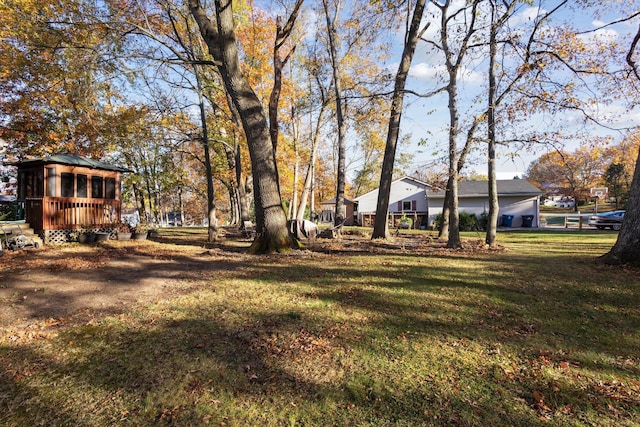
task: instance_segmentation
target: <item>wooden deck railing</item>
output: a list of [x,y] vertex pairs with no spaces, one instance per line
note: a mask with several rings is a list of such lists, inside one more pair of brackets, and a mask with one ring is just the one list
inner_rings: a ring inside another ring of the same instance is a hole
[[36,228],[38,223],[42,225],[42,230],[72,229],[87,225],[97,227],[115,222],[120,219],[120,201],[116,200],[102,199],[87,199],[47,197],[41,199],[26,199],[26,212],[31,224]]

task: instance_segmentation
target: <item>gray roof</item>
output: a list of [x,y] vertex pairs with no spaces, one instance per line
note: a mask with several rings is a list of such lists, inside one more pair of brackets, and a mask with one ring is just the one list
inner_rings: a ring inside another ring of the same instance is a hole
[[[407,176],[404,176],[400,178],[392,181],[391,185],[397,182],[402,181],[411,181],[416,184],[420,187],[424,187],[426,189],[431,189],[435,190],[435,187],[433,187],[429,184],[415,178]],[[380,191],[378,187],[374,189],[355,198],[354,197],[354,201],[358,201],[372,193]],[[335,197],[333,200],[335,203]]]
[[[539,189],[524,179],[515,179],[511,180],[497,180],[497,188],[499,196],[537,196],[543,194]],[[469,197],[488,197],[488,181],[460,181],[458,184],[458,193],[460,198]],[[444,198],[445,191],[441,190],[428,193],[430,198]]]
[[77,156],[61,154],[47,157],[30,159],[9,164],[16,166],[22,166],[26,167],[33,166],[37,166],[47,164],[59,164],[85,167],[93,169],[97,169],[121,172],[132,172],[131,170],[112,165],[92,159]]

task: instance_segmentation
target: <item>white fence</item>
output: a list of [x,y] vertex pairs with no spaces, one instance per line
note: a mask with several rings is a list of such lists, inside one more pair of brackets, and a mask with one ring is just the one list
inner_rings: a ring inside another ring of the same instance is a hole
[[582,230],[585,227],[589,227],[588,222],[589,217],[593,216],[593,213],[585,214],[579,212],[568,214],[554,213],[540,213],[540,228],[569,228]]

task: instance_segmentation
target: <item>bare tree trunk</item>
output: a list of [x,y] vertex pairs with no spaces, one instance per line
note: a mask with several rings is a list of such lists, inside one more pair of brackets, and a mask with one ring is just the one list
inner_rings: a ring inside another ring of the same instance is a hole
[[313,220],[315,202],[314,179],[314,173],[321,130],[321,126],[324,114],[328,105],[328,102],[321,85],[318,82],[318,86],[322,98],[315,128],[313,132],[311,154],[305,178],[303,191],[300,197],[300,203],[298,209],[297,219],[304,219],[304,215],[308,198],[310,197],[310,219]]
[[406,36],[401,60],[397,71],[388,127],[386,144],[382,167],[372,239],[379,238],[388,238],[388,223],[387,219],[397,143],[399,136],[401,117],[403,109],[404,89],[410,66],[418,41],[428,26],[420,32],[420,24],[427,0],[417,0]]
[[181,185],[178,190],[178,208],[180,216],[181,221],[180,222],[180,226],[183,227],[185,222],[185,218],[183,200],[182,195],[183,193],[183,189]]
[[296,218],[298,215],[298,199],[297,195],[299,176],[299,166],[300,162],[297,138],[294,136],[293,140],[294,148],[294,154],[295,158],[294,167],[293,186],[291,203],[290,204],[290,213],[289,218],[292,219]]
[[281,201],[279,190],[277,167],[266,118],[262,105],[243,73],[240,67],[234,31],[232,0],[215,0],[215,24],[207,17],[198,0],[188,0],[191,12],[199,26],[201,34],[206,42],[210,52],[217,62],[226,90],[239,114],[247,140],[251,159],[255,200],[257,235],[250,249],[251,253],[263,253],[288,250],[292,247],[293,241],[287,229],[287,219]]
[[[294,154],[295,158],[294,167],[293,186],[291,202],[289,208],[290,209],[289,218],[293,220],[298,217],[298,191],[300,162],[299,143],[298,120],[295,107],[292,107],[291,112],[291,118],[293,138]],[[303,210],[302,214],[304,214]]]
[[346,149],[345,134],[346,130],[346,126],[343,114],[341,78],[336,44],[337,40],[336,22],[338,14],[338,6],[332,19],[329,15],[328,0],[323,0],[323,3],[326,19],[334,84],[338,138],[338,154],[337,183],[335,205],[335,218],[334,225],[338,227],[336,236],[341,237],[341,227],[345,220],[346,212],[344,201],[345,195],[346,167],[345,163]]
[[[449,181],[447,191],[449,198],[448,235],[447,248],[458,248],[462,247],[459,228],[458,195],[458,163],[457,139],[459,120],[457,101],[457,90],[456,77],[453,76],[447,89],[449,96],[449,111],[450,115],[449,138]],[[458,73],[457,69],[452,72]]]
[[312,219],[316,219],[313,217],[317,216],[315,213],[315,162],[310,165],[311,169],[311,184],[310,201],[309,206],[310,212],[310,216]]
[[[441,49],[444,54],[448,77],[448,82],[446,86],[446,90],[448,97],[449,121],[449,147],[448,151],[449,159],[449,179],[445,198],[448,202],[448,235],[447,248],[458,248],[462,247],[459,228],[458,197],[459,155],[457,148],[457,141],[459,130],[459,114],[457,100],[457,80],[462,61],[469,48],[471,38],[476,30],[475,25],[479,0],[471,0],[461,10],[463,14],[467,14],[466,8],[470,8],[468,14],[469,20],[462,34],[459,28],[455,35],[451,34],[452,30],[448,26],[453,22],[448,14],[449,7],[452,3],[448,0],[441,4],[435,2],[431,3],[440,10],[441,15],[440,22],[441,26],[439,40]],[[459,48],[457,52],[452,47],[450,37],[461,33],[462,37],[459,42]],[[444,213],[446,209],[443,209],[443,223],[444,221]]]
[[148,224],[146,205],[144,193],[137,184],[133,183],[133,189],[137,205],[139,215],[140,223],[144,224]]
[[274,80],[272,91],[270,95],[268,108],[269,112],[269,130],[275,156],[277,149],[279,130],[278,111],[278,107],[282,86],[282,75],[283,69],[286,64],[295,50],[295,45],[291,50],[282,60],[279,51],[290,36],[302,4],[304,0],[296,0],[293,10],[290,15],[287,22],[283,27],[281,24],[281,19],[278,15],[276,22],[276,35],[273,52]]
[[446,186],[445,191],[445,196],[443,201],[442,220],[439,226],[438,240],[443,241],[447,241],[449,237],[449,220],[451,200],[451,182],[453,178],[449,175]]
[[[313,174],[313,165],[315,164],[316,156],[316,143],[314,142],[312,149],[311,156],[305,177],[304,185],[302,193],[300,197],[300,202],[298,207],[296,219],[300,220],[304,219],[304,215],[306,210],[306,205],[310,194],[313,194],[312,190]],[[313,197],[310,207],[310,218],[312,213],[313,209]]]
[[[276,35],[273,52],[274,82],[268,105],[269,115],[269,129],[274,155],[274,163],[277,149],[279,134],[278,108],[280,96],[282,89],[282,75],[284,67],[295,50],[295,46],[293,46],[284,59],[281,59],[280,50],[292,33],[294,25],[303,2],[303,0],[296,0],[293,10],[290,15],[286,24],[282,27],[280,15],[276,20]],[[293,196],[289,204],[288,218],[293,218],[297,207],[296,192],[297,169],[298,165],[297,152],[297,144],[296,146],[296,160],[294,174],[294,183]],[[296,144],[295,137],[294,144]]]
[[199,106],[200,111],[201,127],[202,131],[201,140],[204,152],[204,160],[207,188],[207,207],[208,229],[208,242],[211,243],[216,241],[218,237],[215,200],[215,190],[213,180],[213,175],[210,155],[208,131],[206,117],[206,111],[205,104],[200,76],[196,67],[195,72],[197,83]]
[[497,44],[497,29],[499,24],[495,22],[495,5],[490,0],[491,18],[489,45],[489,61],[488,78],[489,82],[488,101],[487,119],[488,133],[488,185],[489,209],[485,242],[490,247],[496,247],[497,222],[499,206],[498,202],[496,169],[495,165],[496,157],[496,141],[495,100],[496,92],[495,63]]
[[235,181],[230,180],[220,179],[226,189],[228,194],[230,208],[228,222],[231,225],[239,225],[239,210],[238,193],[236,188]]

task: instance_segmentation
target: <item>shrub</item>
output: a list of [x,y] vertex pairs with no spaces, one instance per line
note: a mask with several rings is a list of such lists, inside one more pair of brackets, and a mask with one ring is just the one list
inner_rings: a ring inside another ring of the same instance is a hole
[[459,229],[462,231],[474,231],[479,230],[478,220],[475,214],[466,212],[459,212]]
[[[486,230],[487,222],[487,214],[483,211],[479,221],[474,213],[469,213],[463,211],[459,213],[459,231],[471,231]],[[442,214],[438,214],[435,219],[436,228],[440,228],[443,220]]]

